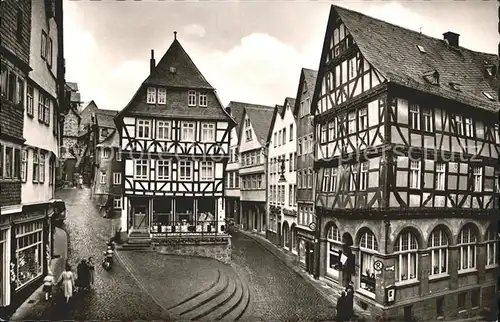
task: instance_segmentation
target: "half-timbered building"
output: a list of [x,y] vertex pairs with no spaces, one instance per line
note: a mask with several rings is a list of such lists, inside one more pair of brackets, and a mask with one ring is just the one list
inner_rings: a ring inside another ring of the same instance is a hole
[[274,111],[274,107],[242,103],[240,103],[245,105],[239,128],[239,153],[240,165],[239,169],[240,183],[240,220],[238,224],[242,225],[243,229],[260,233],[265,235],[267,222],[266,215],[266,204],[267,200],[266,189],[266,175],[267,171],[266,166],[266,140]]
[[115,118],[121,137],[122,161],[122,186],[123,192],[121,229],[131,240],[135,235],[143,238],[188,235],[197,236],[223,233],[225,216],[224,193],[225,168],[229,159],[229,138],[234,122],[224,109],[215,91],[195,65],[176,38],[156,66],[152,50],[150,65],[150,74],[137,91],[129,103]]
[[225,190],[226,208],[226,213],[229,218],[233,218],[236,222],[240,222],[240,197],[239,158],[239,141],[240,143],[239,131],[244,110],[245,104],[231,101],[226,108],[226,110],[236,122],[236,126],[231,130],[230,141],[230,158],[227,165],[226,172]]
[[296,244],[295,231],[297,215],[296,200],[296,174],[295,170],[296,160],[296,121],[293,112],[295,105],[295,99],[291,98],[286,98],[283,105],[276,105],[269,132],[267,139],[267,166],[268,170],[267,177],[267,189],[268,193],[267,206],[268,219],[266,236],[269,240],[296,255]]
[[327,27],[312,106],[318,144],[315,166],[318,171],[316,202],[321,248],[320,274],[342,286],[352,281],[358,302],[376,315],[394,316],[398,320],[421,320],[452,319],[476,316],[488,310],[495,311],[496,280],[495,275],[498,265],[496,227],[489,224],[497,214],[494,195],[498,193],[494,183],[498,175],[498,98],[497,55],[470,51],[458,44],[459,35],[451,32],[444,33],[444,39],[437,39],[333,5]]
[[314,187],[314,150],[315,144],[314,135],[313,117],[311,113],[311,102],[314,92],[316,82],[317,72],[306,68],[302,68],[300,77],[294,109],[294,114],[296,118],[296,148],[297,158],[296,162],[297,186],[297,202],[298,214],[295,234],[297,238],[296,247],[300,265],[304,267],[309,274],[315,274],[315,255],[318,251],[315,242],[315,227],[313,226],[315,222],[314,202],[315,198],[313,191]]

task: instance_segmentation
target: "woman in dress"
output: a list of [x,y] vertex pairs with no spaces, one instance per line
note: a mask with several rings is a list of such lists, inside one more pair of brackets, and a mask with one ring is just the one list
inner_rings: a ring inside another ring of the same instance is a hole
[[94,282],[94,278],[95,266],[93,257],[89,257],[87,262],[89,273],[89,281],[91,286],[93,286]]
[[64,291],[64,295],[66,299],[66,303],[68,303],[73,293],[73,291],[75,284],[75,280],[73,272],[71,270],[71,266],[68,264],[66,264],[65,270],[61,275],[57,283],[61,283],[63,287]]

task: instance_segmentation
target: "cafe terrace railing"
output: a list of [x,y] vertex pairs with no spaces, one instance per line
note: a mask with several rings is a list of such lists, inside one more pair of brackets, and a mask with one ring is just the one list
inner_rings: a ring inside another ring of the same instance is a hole
[[[173,220],[172,220],[155,223],[151,226],[151,233],[154,238],[164,238],[187,237],[216,237],[228,234],[225,231],[226,223],[225,221],[209,220],[199,221]],[[223,224],[221,226],[221,232],[219,229],[219,224]]]

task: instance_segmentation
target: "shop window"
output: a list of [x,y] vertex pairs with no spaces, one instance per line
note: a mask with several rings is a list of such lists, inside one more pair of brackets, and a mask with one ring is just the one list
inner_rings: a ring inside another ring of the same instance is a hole
[[328,256],[328,260],[327,273],[331,276],[337,279],[339,278],[339,271],[342,270],[341,255],[342,257],[342,242],[341,238],[340,233],[336,225],[332,225],[332,227],[328,230],[327,237],[329,253]]
[[445,231],[441,229],[436,229],[430,235],[428,243],[431,254],[430,271],[429,275],[435,276],[447,273],[448,249],[448,237]]
[[417,274],[418,270],[418,263],[417,256],[418,244],[417,237],[411,231],[407,231],[400,234],[394,246],[394,253],[398,254],[398,257],[396,261],[396,280],[401,283],[418,280]]
[[458,257],[459,257],[458,264],[459,265],[458,269],[459,273],[474,270],[476,266],[476,248],[477,238],[474,227],[470,225],[466,225],[468,226],[463,227],[459,234],[458,243],[459,248]]
[[16,244],[16,252],[15,256],[16,270],[15,278],[16,290],[24,286],[42,274],[43,264],[43,228],[43,222],[40,221],[21,224],[15,228]]

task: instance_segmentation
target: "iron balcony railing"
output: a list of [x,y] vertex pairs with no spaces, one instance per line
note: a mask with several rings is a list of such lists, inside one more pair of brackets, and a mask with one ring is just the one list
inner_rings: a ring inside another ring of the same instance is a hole
[[[151,233],[156,237],[166,236],[166,237],[199,236],[215,236],[225,234],[225,228],[226,224],[225,221],[209,220],[190,220],[184,219],[178,220],[170,220],[160,220],[151,224]],[[220,229],[219,231],[219,224],[222,224]]]

